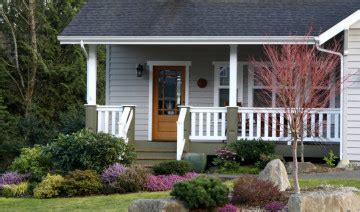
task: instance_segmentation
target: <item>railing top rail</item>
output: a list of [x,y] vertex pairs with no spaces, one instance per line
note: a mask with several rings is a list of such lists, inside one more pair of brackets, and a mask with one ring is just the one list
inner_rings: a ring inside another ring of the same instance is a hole
[[123,110],[123,106],[119,106],[107,105],[98,105],[96,109],[98,110],[96,111],[121,111]]
[[186,112],[187,108],[181,108],[179,116],[177,123],[184,123],[186,116]]
[[[285,112],[285,109],[283,108],[267,108],[249,107],[239,107],[238,111],[241,112]],[[308,113],[338,113],[340,112],[340,108],[315,108],[313,109],[309,109]]]
[[226,107],[190,107],[190,112],[225,112],[227,111]]

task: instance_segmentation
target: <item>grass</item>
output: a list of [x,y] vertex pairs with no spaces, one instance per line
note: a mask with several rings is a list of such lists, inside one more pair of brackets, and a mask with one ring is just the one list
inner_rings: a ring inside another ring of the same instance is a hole
[[252,166],[242,166],[238,169],[234,170],[223,170],[221,169],[217,170],[217,173],[222,174],[257,174],[261,171],[256,167]]
[[140,193],[125,194],[121,195],[120,194],[105,196],[93,196],[89,197],[69,198],[38,199],[30,198],[0,198],[0,211],[75,211],[73,210],[80,211],[126,211],[131,201],[141,198],[170,198],[169,192],[142,192]]
[[338,179],[300,179],[299,184],[300,182],[300,187],[316,187],[322,185],[343,186],[346,187],[354,187],[360,189],[360,180],[356,180]]

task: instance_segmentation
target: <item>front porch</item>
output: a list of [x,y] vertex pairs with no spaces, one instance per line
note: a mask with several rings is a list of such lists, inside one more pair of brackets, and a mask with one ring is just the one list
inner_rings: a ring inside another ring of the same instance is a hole
[[[118,137],[124,138],[126,142],[136,144],[137,148],[143,152],[150,148],[147,143],[157,142],[155,150],[161,150],[166,142],[172,141],[171,150],[163,148],[167,156],[159,159],[181,159],[184,152],[203,152],[214,154],[214,150],[225,143],[241,139],[262,139],[268,141],[274,141],[285,146],[290,143],[290,133],[284,109],[276,107],[276,93],[270,94],[270,105],[264,105],[259,94],[264,91],[265,87],[255,83],[254,68],[248,60],[249,55],[262,56],[262,45],[239,46],[235,45],[225,46],[183,46],[107,45],[106,82],[106,105],[102,106],[96,104],[96,46],[90,45],[88,57],[88,81],[87,127],[100,132],[110,133]],[[329,108],[320,108],[312,110],[306,118],[305,131],[303,138],[306,143],[311,144],[325,143],[339,146],[341,139],[341,119],[340,96],[336,96],[329,102]],[[140,64],[144,68],[141,74],[135,72]],[[154,158],[161,153],[155,151]],[[148,158],[149,154],[145,153],[144,159]],[[200,86],[199,80],[206,84]],[[175,157],[167,157],[173,153]]]

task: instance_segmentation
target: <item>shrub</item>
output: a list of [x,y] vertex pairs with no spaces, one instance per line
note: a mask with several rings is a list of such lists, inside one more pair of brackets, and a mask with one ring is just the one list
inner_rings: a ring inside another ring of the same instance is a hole
[[16,184],[4,185],[1,190],[3,196],[8,198],[13,197],[20,197],[24,196],[27,192],[29,187],[29,183],[27,182],[23,182],[19,184]]
[[226,204],[225,206],[219,209],[218,208],[218,212],[236,212],[240,210],[235,206],[231,204]]
[[8,172],[1,175],[0,176],[0,190],[4,185],[17,184],[18,184],[22,182],[24,177],[17,172]]
[[201,176],[194,179],[188,181],[180,182],[175,184],[172,193],[171,191],[171,196],[172,196],[181,201],[185,202],[187,206],[191,209],[196,209],[203,208],[201,209],[216,207],[220,207],[224,205],[228,200],[229,189],[224,185],[222,183],[219,179],[211,177],[205,176]]
[[191,164],[187,161],[179,161],[173,160],[175,161],[168,161],[160,163],[159,164],[154,166],[153,169],[155,175],[171,175],[169,174],[183,175],[186,173],[191,171],[192,169]]
[[124,173],[126,171],[126,167],[123,165],[119,163],[115,163],[103,171],[101,178],[104,183],[109,184],[116,182],[116,181],[120,175]]
[[184,181],[192,179],[200,175],[194,172],[188,172],[190,173],[186,173],[184,176],[176,175],[158,175],[156,176],[152,175],[147,177],[146,181],[145,186],[144,186],[147,191],[162,191],[171,190],[171,189],[175,183]]
[[89,170],[84,170],[86,171],[78,170],[74,170],[76,171],[71,171],[66,177],[65,175],[64,187],[65,193],[69,196],[83,196],[87,195],[98,194],[101,189],[102,186],[100,176],[95,172],[97,171]]
[[338,158],[333,152],[331,149],[328,153],[323,159],[329,167],[333,167],[335,166],[335,162]]
[[256,206],[263,206],[271,202],[284,200],[284,196],[282,192],[278,191],[280,190],[270,182],[266,181],[260,181],[257,177],[251,176],[247,176],[245,177],[241,177],[236,181],[234,186],[233,193],[232,202],[238,204],[244,204]]
[[280,155],[273,154],[269,155],[261,154],[260,156],[260,160],[255,163],[255,166],[259,169],[264,169],[269,162],[275,159],[279,159],[283,162],[285,162],[284,158]]
[[149,174],[143,169],[139,168],[128,168],[124,173],[119,176],[117,180],[113,185],[115,191],[119,193],[123,193],[136,192],[143,191],[145,186],[146,180]]
[[82,130],[78,132],[68,135],[60,134],[56,140],[48,146],[47,150],[53,158],[55,168],[64,171],[69,171],[77,169],[83,170],[90,169],[100,172],[111,164],[118,162],[124,164],[131,164],[136,156],[133,146],[125,144],[124,140],[115,137],[109,134],[101,133],[96,133],[89,130]]
[[49,171],[49,167],[51,167],[51,164],[48,156],[44,153],[44,149],[42,146],[36,145],[34,147],[30,148],[23,148],[19,157],[15,158],[11,166],[11,169],[16,170],[23,174],[28,173],[30,173],[32,178],[35,180],[40,181],[45,174]]
[[235,152],[225,149],[221,149],[216,151],[216,157],[213,161],[213,163],[214,165],[219,167],[222,171],[227,170],[235,170],[240,168],[240,163],[236,161],[237,157],[237,155]]
[[48,174],[35,188],[33,192],[35,198],[49,198],[54,197],[60,195],[64,182],[65,181],[63,177],[59,175],[54,175]]
[[259,161],[262,154],[266,155],[270,155],[275,154],[275,143],[273,142],[260,140],[248,140],[244,139],[238,141],[229,143],[226,148],[230,150],[235,152],[237,155],[237,161],[242,163],[242,162],[246,164],[253,164],[258,161]]
[[265,205],[264,209],[267,211],[271,212],[275,212],[282,211],[285,207],[286,205],[284,203],[280,202],[272,202],[270,203],[266,205]]

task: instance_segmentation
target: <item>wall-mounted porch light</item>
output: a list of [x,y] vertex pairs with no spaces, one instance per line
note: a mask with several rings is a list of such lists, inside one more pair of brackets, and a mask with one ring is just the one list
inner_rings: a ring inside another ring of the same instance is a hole
[[138,64],[136,69],[137,71],[137,77],[142,77],[144,70],[144,65],[140,64]]

